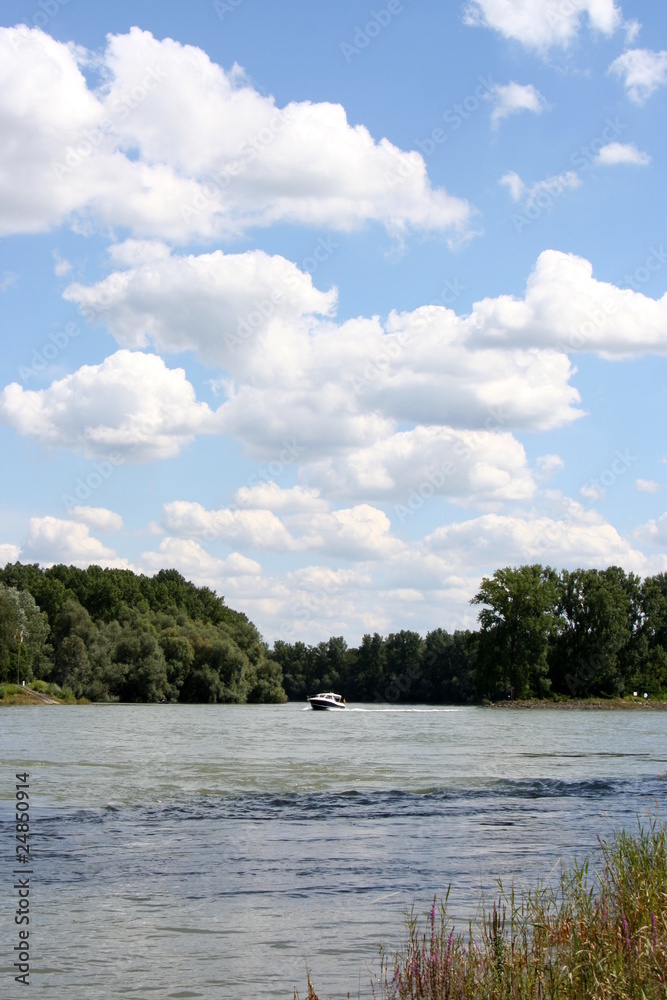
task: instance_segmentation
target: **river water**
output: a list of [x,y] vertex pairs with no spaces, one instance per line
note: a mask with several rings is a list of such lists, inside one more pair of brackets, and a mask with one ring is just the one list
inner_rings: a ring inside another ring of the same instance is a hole
[[293,703],[282,706],[107,705],[3,708],[0,715],[0,825],[2,833],[0,995],[8,1000],[26,996],[25,987],[14,982],[12,948],[18,939],[15,925],[13,798],[16,772],[29,771],[31,815],[30,995],[75,1000],[200,997],[215,1000],[291,999],[295,985],[304,996],[307,967],[321,999],[368,995],[369,968],[376,968],[379,945],[399,946],[406,907],[422,912],[452,884],[448,908],[463,930],[478,911],[481,894],[491,901],[499,878],[520,887],[559,873],[561,864],[591,852],[616,828],[637,829],[637,816],[666,816],[667,712],[356,707],[341,713],[317,713]]

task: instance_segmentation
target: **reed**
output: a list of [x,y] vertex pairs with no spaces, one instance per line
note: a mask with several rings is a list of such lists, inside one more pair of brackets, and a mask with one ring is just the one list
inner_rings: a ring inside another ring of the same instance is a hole
[[[498,895],[491,906],[482,907],[483,916],[464,933],[458,932],[447,915],[447,901],[434,900],[429,912],[421,920],[410,913],[406,919],[406,935],[401,949],[392,956],[380,951],[380,972],[371,980],[368,996],[380,1000],[667,1000],[667,834],[664,825],[652,821],[640,826],[636,835],[620,833],[608,842],[600,842],[601,854],[564,870],[558,887],[540,885],[519,895],[499,884]],[[307,1000],[319,1000],[309,977]]]

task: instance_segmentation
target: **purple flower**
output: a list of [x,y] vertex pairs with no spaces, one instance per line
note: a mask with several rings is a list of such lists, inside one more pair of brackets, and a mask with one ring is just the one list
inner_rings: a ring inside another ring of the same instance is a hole
[[629,934],[628,923],[624,914],[621,919],[625,940],[626,945],[630,950],[631,946],[631,943]]

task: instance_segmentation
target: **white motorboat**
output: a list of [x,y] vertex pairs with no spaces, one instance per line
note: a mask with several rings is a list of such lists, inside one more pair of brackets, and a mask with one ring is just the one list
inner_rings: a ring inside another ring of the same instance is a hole
[[345,701],[341,695],[331,692],[327,693],[323,693],[313,696],[309,696],[307,699],[310,704],[312,709],[317,710],[343,710],[347,707]]

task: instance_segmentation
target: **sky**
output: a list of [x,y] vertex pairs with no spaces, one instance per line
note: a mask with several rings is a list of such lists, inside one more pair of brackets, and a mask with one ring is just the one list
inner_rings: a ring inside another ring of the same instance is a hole
[[667,366],[667,233],[664,188],[667,147],[667,7],[630,0],[399,0],[316,2],[306,0],[97,1],[5,0],[0,9],[0,438],[3,460],[0,505],[0,560],[122,567],[149,574],[171,567],[247,614],[267,640],[318,642],[336,634],[356,645],[365,632],[474,628],[478,609],[469,603],[483,578],[501,567],[535,563],[561,568],[620,566],[643,577],[667,570]]

